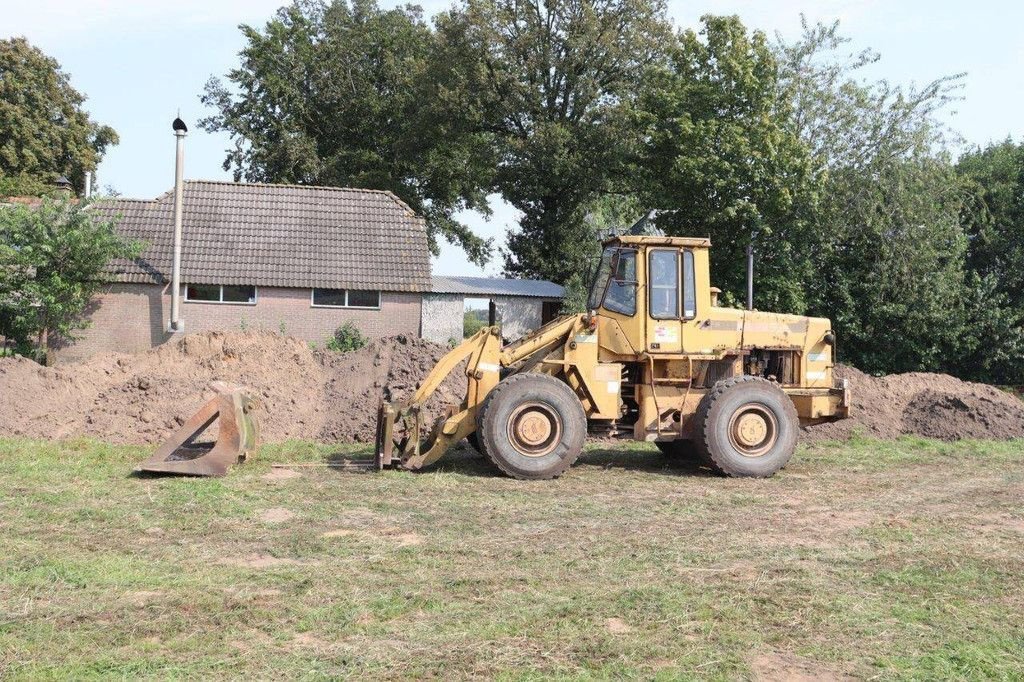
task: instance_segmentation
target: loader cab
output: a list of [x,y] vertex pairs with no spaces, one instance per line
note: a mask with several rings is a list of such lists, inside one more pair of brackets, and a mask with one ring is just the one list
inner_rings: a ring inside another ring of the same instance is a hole
[[611,333],[603,335],[602,345],[612,344],[611,352],[619,356],[645,352],[653,354],[690,352],[685,341],[688,328],[692,328],[699,315],[707,316],[711,306],[708,253],[710,242],[706,239],[668,237],[622,236],[605,242],[600,263],[593,282],[587,308],[597,312]]

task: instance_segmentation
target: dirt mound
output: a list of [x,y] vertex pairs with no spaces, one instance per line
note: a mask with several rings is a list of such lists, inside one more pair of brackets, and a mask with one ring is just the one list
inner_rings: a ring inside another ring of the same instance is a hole
[[806,428],[805,440],[844,439],[856,432],[883,439],[891,439],[903,435],[918,435],[946,440],[971,438],[988,439],[1024,438],[1024,403],[1016,396],[989,385],[967,382],[945,374],[911,373],[873,377],[851,367],[839,365],[836,369],[836,377],[850,379],[852,394],[851,419]]
[[[359,351],[340,353],[311,349],[305,341],[265,331],[194,334],[145,353],[100,355],[80,364],[44,368],[24,358],[0,358],[0,434],[55,439],[84,435],[115,443],[159,443],[214,394],[209,384],[216,380],[248,386],[264,405],[259,415],[264,442],[298,439],[329,443],[373,441],[378,401],[406,399],[448,349],[420,339],[396,337],[375,341]],[[1024,402],[992,386],[965,382],[947,375],[914,373],[875,378],[849,367],[837,366],[836,375],[851,380],[853,394],[852,419],[807,428],[806,440],[843,439],[857,431],[885,440],[911,433],[941,439],[1024,437]],[[456,369],[427,404],[425,424],[431,424],[447,405],[460,403],[465,391],[465,374]]]
[[[378,401],[405,398],[447,349],[424,340],[395,337],[373,342],[361,350],[345,353],[311,350],[305,341],[269,332],[213,332],[186,336],[179,341],[141,354],[104,354],[78,364],[46,368],[22,358],[0,358],[0,434],[45,438],[65,438],[84,434],[114,443],[158,443],[213,395],[210,382],[219,381],[246,385],[264,405],[259,415],[264,442],[298,439],[326,442],[363,442],[372,440]],[[428,404],[427,417],[432,420],[442,406],[462,400],[465,378],[456,372],[445,383]]]

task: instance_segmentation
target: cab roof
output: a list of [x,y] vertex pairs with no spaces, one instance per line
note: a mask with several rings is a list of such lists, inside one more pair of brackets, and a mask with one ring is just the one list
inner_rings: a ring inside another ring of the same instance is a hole
[[624,235],[620,235],[603,241],[603,246],[618,244],[624,245],[645,246],[697,247],[702,247],[706,248],[711,246],[710,238],[680,237],[654,236]]

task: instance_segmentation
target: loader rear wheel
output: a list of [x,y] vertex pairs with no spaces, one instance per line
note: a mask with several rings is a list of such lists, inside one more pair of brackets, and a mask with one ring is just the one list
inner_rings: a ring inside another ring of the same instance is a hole
[[483,453],[503,472],[514,478],[536,480],[555,478],[569,468],[581,453],[586,437],[586,416],[579,399],[570,387],[556,378],[542,374],[529,373],[513,375],[503,380],[490,392],[481,409],[477,432]]
[[715,468],[727,475],[737,477],[769,477],[787,464],[795,450],[799,429],[799,420],[794,404],[777,384],[759,377],[741,376],[718,381],[703,399],[695,416],[700,433],[696,443],[701,456]]

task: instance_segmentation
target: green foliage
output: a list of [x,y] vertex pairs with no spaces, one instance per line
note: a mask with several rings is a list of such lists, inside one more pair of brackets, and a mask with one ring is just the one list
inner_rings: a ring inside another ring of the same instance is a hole
[[797,211],[798,202],[813,202],[820,187],[812,176],[810,154],[791,126],[791,106],[782,95],[776,57],[762,32],[749,33],[736,17],[704,16],[699,34],[688,29],[672,44],[668,61],[645,81],[640,121],[646,131],[643,164],[637,175],[639,192],[649,207],[666,210],[658,216],[658,227],[675,236],[710,236],[713,244],[712,277],[715,285],[730,293],[745,290],[744,250],[753,241],[759,248],[758,275],[758,302],[767,309],[802,310],[806,305],[803,282],[811,271],[808,256],[816,240],[815,230]]
[[369,342],[353,322],[350,321],[345,323],[337,329],[332,337],[326,342],[325,346],[328,350],[340,352],[347,352],[361,349]]
[[39,207],[13,206],[0,208],[0,334],[10,339],[21,349],[29,348],[34,337],[38,339],[37,353],[44,359],[48,349],[48,338],[52,335],[71,340],[74,331],[89,326],[84,316],[93,297],[104,284],[104,268],[112,259],[137,257],[141,245],[125,240],[116,233],[113,222],[95,220],[82,204],[46,199]]
[[61,175],[65,175],[79,192],[84,186],[85,172],[95,170],[106,149],[119,141],[113,128],[93,122],[83,108],[85,97],[72,87],[68,75],[62,71],[58,62],[22,38],[0,39],[0,196],[8,194],[42,194]]
[[468,115],[431,78],[432,60],[438,48],[419,8],[380,9],[373,0],[355,0],[351,3],[297,2],[278,11],[262,30],[248,26],[241,27],[247,42],[241,53],[241,64],[227,74],[227,85],[214,77],[207,85],[202,101],[216,111],[200,124],[207,130],[228,132],[236,143],[225,160],[224,169],[233,169],[236,180],[346,186],[390,190],[427,219],[432,248],[436,251],[438,236],[463,247],[473,262],[485,262],[490,246],[453,217],[458,210],[473,208],[487,212],[486,196],[493,163],[482,132],[463,127]]
[[664,43],[672,37],[661,0],[565,0],[558,2],[499,0],[469,0],[438,19],[439,40],[451,54],[443,87],[478,111],[481,123],[490,133],[498,168],[493,187],[522,214],[518,229],[508,236],[509,249],[504,255],[506,273],[513,276],[538,277],[563,282],[583,268],[595,235],[585,219],[587,204],[622,182],[642,133],[633,123],[631,114],[636,90],[650,64],[660,59]]
[[476,333],[487,325],[487,311],[471,310],[464,311],[464,321],[463,338],[467,338]]

